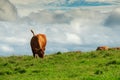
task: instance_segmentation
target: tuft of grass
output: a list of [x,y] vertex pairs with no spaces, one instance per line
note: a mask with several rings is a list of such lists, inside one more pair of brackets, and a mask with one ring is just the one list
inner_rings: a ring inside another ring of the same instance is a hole
[[20,67],[16,68],[13,70],[17,73],[18,73],[22,74],[26,72],[26,69],[24,69]]
[[96,70],[94,74],[98,75],[103,74],[103,71],[101,70]]
[[58,51],[60,52],[55,53],[59,55],[60,54],[62,54],[62,52]]

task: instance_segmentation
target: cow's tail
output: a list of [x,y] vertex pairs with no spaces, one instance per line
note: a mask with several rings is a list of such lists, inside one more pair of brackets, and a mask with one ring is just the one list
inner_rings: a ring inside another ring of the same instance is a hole
[[35,34],[33,30],[30,31],[34,34],[32,35],[35,36]]

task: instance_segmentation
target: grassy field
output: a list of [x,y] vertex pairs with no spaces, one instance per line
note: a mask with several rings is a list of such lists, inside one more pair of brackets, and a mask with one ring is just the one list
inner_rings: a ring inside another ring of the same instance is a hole
[[111,50],[109,51],[99,51],[83,52],[81,53],[77,52],[73,52],[63,53],[59,52],[55,54],[50,55],[46,55],[44,59],[35,59],[31,56],[16,56],[4,57],[0,57],[0,80],[120,80],[120,51],[118,50]]

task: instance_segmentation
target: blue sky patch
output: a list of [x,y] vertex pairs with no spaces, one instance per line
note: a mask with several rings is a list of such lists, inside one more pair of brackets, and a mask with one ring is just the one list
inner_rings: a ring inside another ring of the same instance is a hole
[[69,7],[73,7],[84,6],[103,6],[112,5],[110,3],[98,2],[90,2],[82,1],[78,1],[71,4],[66,5]]
[[73,7],[86,6],[104,6],[113,5],[111,3],[103,2],[96,2],[98,1],[94,2],[90,2],[83,0],[78,1],[80,0],[76,1],[75,1],[71,3],[70,4],[69,0],[65,0],[67,1],[64,3],[58,3],[60,4],[52,3],[48,4],[49,6],[53,6],[62,7],[60,6],[65,7]]

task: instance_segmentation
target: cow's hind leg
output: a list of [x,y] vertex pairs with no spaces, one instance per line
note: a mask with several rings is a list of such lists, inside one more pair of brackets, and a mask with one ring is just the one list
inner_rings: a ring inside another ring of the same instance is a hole
[[35,58],[35,52],[32,48],[33,57]]

